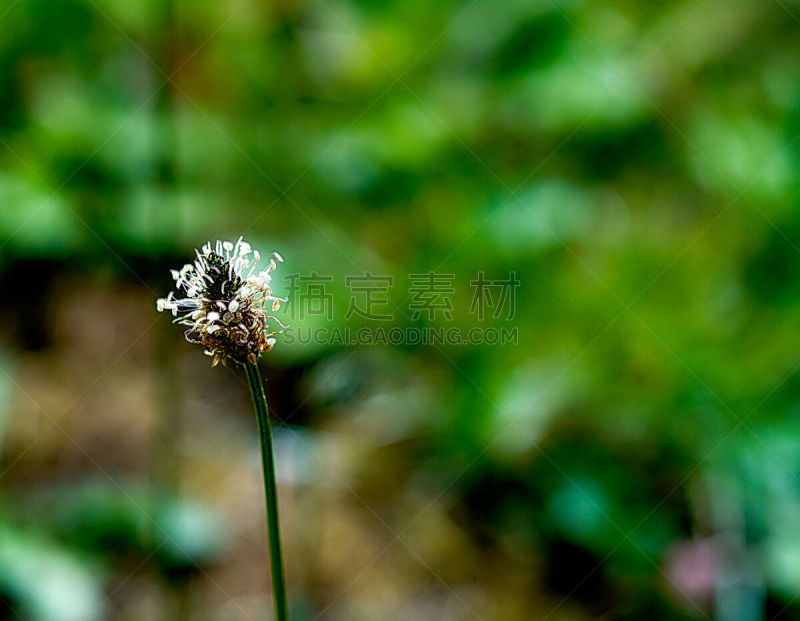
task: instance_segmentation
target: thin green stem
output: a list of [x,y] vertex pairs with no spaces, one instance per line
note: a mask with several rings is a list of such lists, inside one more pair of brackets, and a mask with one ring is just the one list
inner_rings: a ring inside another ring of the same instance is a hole
[[267,403],[260,374],[257,364],[246,362],[244,365],[251,392],[257,419],[261,449],[266,501],[267,527],[269,542],[274,600],[277,621],[288,621],[288,611],[283,563],[281,548],[280,531],[278,511],[278,501],[270,423]]

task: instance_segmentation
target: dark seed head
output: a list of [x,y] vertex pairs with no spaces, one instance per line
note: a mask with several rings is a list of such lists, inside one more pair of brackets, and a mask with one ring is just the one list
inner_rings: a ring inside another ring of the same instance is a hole
[[207,274],[208,279],[204,292],[204,297],[214,300],[222,300],[229,299],[235,296],[242,284],[242,279],[230,270],[229,262],[218,254],[211,252],[206,259],[209,267]]

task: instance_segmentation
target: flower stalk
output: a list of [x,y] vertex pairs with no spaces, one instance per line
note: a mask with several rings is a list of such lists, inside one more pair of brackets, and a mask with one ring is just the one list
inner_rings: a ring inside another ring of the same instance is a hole
[[265,491],[266,510],[274,603],[277,621],[288,621],[288,608],[281,546],[277,490],[269,413],[262,381],[257,364],[250,362],[243,363],[249,384],[257,420],[260,442]]

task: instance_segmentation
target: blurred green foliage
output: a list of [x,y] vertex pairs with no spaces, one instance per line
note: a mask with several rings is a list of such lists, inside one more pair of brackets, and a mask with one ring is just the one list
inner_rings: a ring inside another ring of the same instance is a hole
[[[166,269],[207,238],[247,236],[257,248],[281,250],[287,272],[333,274],[334,325],[344,326],[348,299],[343,277],[368,271],[396,277],[390,296],[397,326],[409,326],[407,275],[431,270],[456,274],[455,317],[432,325],[471,327],[469,282],[481,269],[494,279],[515,271],[521,282],[514,320],[485,320],[480,327],[517,327],[519,346],[407,346],[393,352],[356,351],[335,344],[277,346],[267,364],[303,375],[286,413],[310,399],[309,427],[344,409],[367,438],[402,443],[392,476],[413,477],[459,498],[455,521],[486,545],[542,558],[546,589],[571,598],[589,615],[614,609],[627,618],[674,618],[708,609],[704,592],[681,604],[664,594],[684,578],[663,561],[676,541],[713,538],[731,575],[748,575],[735,595],[753,606],[715,608],[717,618],[743,620],[797,610],[800,585],[798,396],[800,267],[798,156],[800,61],[797,42],[800,7],[793,2],[524,0],[198,2],[95,0],[27,0],[0,7],[0,254],[4,303],[12,314],[18,284],[33,263],[61,273],[111,272],[120,280],[164,294]],[[55,539],[72,527],[68,542],[99,545],[105,535],[136,542],[140,517],[125,502],[73,494],[98,516],[86,533],[65,514],[46,527]],[[34,538],[24,564],[0,560],[0,587],[17,595],[37,554],[60,554]],[[13,554],[33,535],[2,526],[0,559]],[[325,317],[293,318],[293,328],[331,326]]]

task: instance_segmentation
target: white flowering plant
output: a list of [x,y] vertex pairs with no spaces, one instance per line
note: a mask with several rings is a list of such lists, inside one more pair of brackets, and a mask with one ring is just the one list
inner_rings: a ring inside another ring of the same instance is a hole
[[213,357],[212,367],[230,360],[255,363],[259,355],[270,351],[276,342],[275,338],[285,326],[274,316],[268,313],[276,311],[286,299],[274,296],[271,287],[272,273],[283,259],[277,252],[273,252],[265,269],[258,271],[261,255],[240,237],[236,242],[224,241],[208,242],[195,252],[197,259],[172,272],[177,291],[157,300],[157,311],[169,311],[176,317],[175,322],[189,327],[184,334],[188,341],[203,346],[205,354]]
[[258,271],[261,255],[240,237],[235,243],[228,241],[207,242],[196,252],[196,259],[179,270],[172,270],[177,292],[170,292],[166,298],[159,298],[156,303],[158,312],[171,311],[176,323],[188,326],[184,334],[188,341],[203,346],[205,354],[213,357],[212,366],[232,360],[244,367],[250,389],[258,424],[265,489],[266,512],[276,619],[282,621],[289,619],[280,536],[277,489],[268,406],[257,362],[259,357],[273,348],[280,330],[286,327],[273,314],[286,299],[274,296],[271,287],[272,273],[283,259],[277,252],[273,252],[266,268]]

